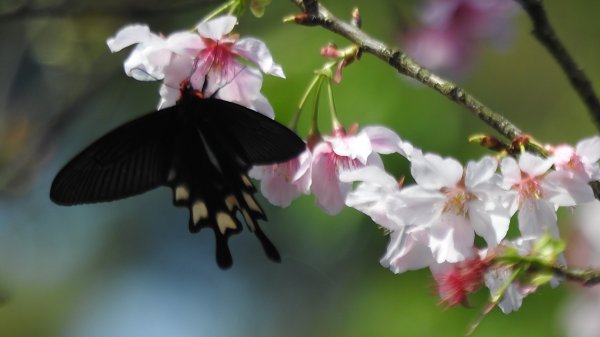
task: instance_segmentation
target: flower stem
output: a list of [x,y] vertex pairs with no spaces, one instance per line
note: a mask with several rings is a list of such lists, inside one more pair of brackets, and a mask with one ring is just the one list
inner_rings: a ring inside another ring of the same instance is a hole
[[218,15],[226,11],[228,11],[230,15],[239,5],[239,0],[231,0],[227,2],[218,7],[212,11],[203,18],[202,22],[205,22],[212,19]]
[[313,135],[317,135],[321,133],[320,132],[318,126],[318,114],[320,97],[321,89],[322,84],[326,77],[322,76],[323,75],[319,75],[317,76],[318,80],[313,109],[313,114],[311,128],[309,134]]
[[328,78],[327,81],[328,98],[329,102],[329,108],[332,120],[332,126],[335,131],[341,127],[341,123],[340,123],[337,115],[337,111],[335,105],[332,89],[332,82],[331,78]]
[[317,84],[318,80],[319,82],[320,75],[316,75],[308,86],[303,95],[299,103],[296,111],[293,116],[289,126],[291,130],[296,131],[300,116],[303,108],[309,95],[313,90]]

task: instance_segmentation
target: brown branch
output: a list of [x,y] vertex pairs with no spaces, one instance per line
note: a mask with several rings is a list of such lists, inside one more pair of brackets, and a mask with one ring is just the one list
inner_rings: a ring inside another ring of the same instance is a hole
[[571,270],[561,266],[559,267],[555,266],[551,268],[553,273],[558,276],[564,277],[565,279],[579,283],[585,286],[592,286],[600,284],[600,271],[596,270]]
[[382,42],[371,37],[357,27],[341,20],[335,16],[315,0],[289,0],[301,9],[302,13],[295,16],[294,21],[299,24],[309,26],[320,26],[349,40],[358,46],[361,51],[370,53],[388,64],[401,73],[415,79],[468,109],[475,115],[498,132],[511,140],[517,136],[523,134],[521,130],[503,116],[495,112],[485,105],[464,89],[424,68],[398,49],[392,49]]
[[582,69],[574,60],[556,34],[547,16],[541,0],[515,0],[520,3],[531,19],[533,23],[533,34],[538,40],[543,45],[559,64],[575,90],[579,95],[588,109],[596,125],[600,130],[600,101],[594,90],[590,81]]

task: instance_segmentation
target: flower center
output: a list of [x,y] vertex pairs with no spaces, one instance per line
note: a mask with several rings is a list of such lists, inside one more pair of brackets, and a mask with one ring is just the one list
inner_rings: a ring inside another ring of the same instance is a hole
[[446,196],[446,201],[444,205],[443,212],[451,212],[457,215],[464,216],[466,215],[468,208],[466,203],[474,198],[474,196],[463,188],[459,187],[446,191],[442,190],[442,191]]
[[533,198],[537,199],[541,198],[542,194],[539,182],[535,177],[530,177],[525,174],[519,185],[519,194],[520,200],[523,200]]

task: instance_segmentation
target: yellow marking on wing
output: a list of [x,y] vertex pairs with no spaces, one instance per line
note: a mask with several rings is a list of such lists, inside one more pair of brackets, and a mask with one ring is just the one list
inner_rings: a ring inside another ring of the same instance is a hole
[[262,211],[260,207],[255,200],[251,195],[245,192],[243,192],[243,196],[246,203],[251,210],[258,212],[262,214]]
[[251,232],[253,232],[255,231],[255,227],[256,225],[253,218],[250,215],[246,209],[242,209],[242,214]]
[[232,217],[228,214],[223,212],[219,212],[216,217],[217,225],[219,229],[219,230],[223,236],[228,228],[232,229],[236,229],[237,227],[236,223],[235,222]]
[[180,185],[176,187],[175,192],[175,197],[176,201],[181,201],[188,200],[189,198],[189,189],[184,185]]
[[203,219],[207,218],[208,214],[208,210],[205,203],[202,201],[197,201],[193,204],[192,209],[192,216],[194,224],[196,224],[201,220],[199,219]]
[[231,211],[236,207],[240,208],[239,207],[239,204],[236,197],[234,195],[230,195],[225,198],[225,203],[229,211]]
[[243,174],[242,173],[241,178],[245,186],[249,188],[253,187],[253,185],[251,181],[247,175]]

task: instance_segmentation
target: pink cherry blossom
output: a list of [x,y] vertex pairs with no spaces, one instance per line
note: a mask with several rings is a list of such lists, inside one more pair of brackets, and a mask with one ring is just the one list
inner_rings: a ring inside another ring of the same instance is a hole
[[324,136],[323,141],[317,144],[313,150],[312,177],[311,191],[315,194],[318,206],[330,215],[336,214],[342,210],[347,194],[351,191],[352,183],[341,181],[339,177],[341,173],[366,166],[373,166],[382,167],[383,165],[378,153],[387,154],[397,152],[407,157],[412,150],[411,145],[402,141],[393,131],[381,126],[366,127],[357,134],[348,134],[342,129],[336,130],[332,136]]
[[310,190],[311,180],[311,164],[312,156],[309,150],[307,149],[297,157],[286,162],[269,165],[253,167],[249,173],[251,177],[261,180],[261,193],[268,199],[271,204],[282,207],[287,207],[296,198],[302,194],[308,194]]
[[[516,281],[512,281],[512,275],[515,271],[503,265],[495,265],[495,268],[489,268],[485,274],[485,282],[486,286],[489,290],[492,297],[502,296],[498,305],[503,313],[507,314],[513,311],[517,311],[522,305],[523,298],[532,293],[538,288],[534,286],[522,284]],[[524,256],[529,254],[537,238],[533,237],[523,237],[513,241],[503,241],[502,246],[511,247],[515,249],[519,255]],[[550,282],[553,287],[559,283],[557,278]],[[481,251],[480,255],[484,254],[485,251]],[[505,291],[501,294],[498,292]]]
[[385,255],[380,260],[381,265],[389,269],[395,273],[401,273],[410,270],[415,270],[427,267],[435,263],[434,257],[431,250],[428,245],[429,243],[429,228],[410,226],[406,227],[395,231],[390,232],[390,238]]
[[516,6],[513,2],[501,0],[429,0],[421,7],[419,19],[420,25],[406,33],[404,37],[404,46],[408,54],[426,67],[458,76],[468,70],[473,61],[478,46],[482,40],[489,40],[500,46],[507,45],[513,35],[511,30],[510,19],[515,11]]
[[[205,89],[204,95],[210,96],[216,93],[216,97],[237,103],[258,111],[270,117],[274,115],[273,111],[267,100],[260,92],[262,84],[262,72],[284,78],[282,68],[274,62],[269,50],[262,41],[252,38],[241,39],[231,32],[237,23],[237,18],[230,16],[222,16],[209,21],[197,24],[195,32],[178,32],[165,37],[151,33],[148,27],[140,25],[128,26],[119,31],[114,38],[108,39],[107,43],[111,51],[115,52],[133,44],[137,44],[125,64],[125,70],[128,75],[140,80],[164,80],[160,90],[161,98],[159,109],[174,105],[178,98],[180,83],[188,79],[194,88],[198,90]],[[260,71],[246,64],[254,64]]]
[[429,228],[429,246],[438,263],[447,262],[455,263],[463,260],[471,255],[475,233],[483,237],[490,246],[495,246],[503,239],[507,232],[511,213],[501,204],[501,196],[504,192],[498,187],[499,178],[496,173],[497,161],[490,157],[485,157],[477,162],[470,162],[465,171],[459,162],[450,158],[445,158],[432,154],[413,155],[411,162],[411,172],[418,185],[404,188],[399,194],[406,205],[397,210],[407,224]]
[[429,229],[411,226],[406,226],[402,218],[398,216],[397,209],[404,205],[399,197],[400,187],[397,181],[380,167],[374,166],[367,166],[351,171],[347,171],[340,174],[340,181],[345,182],[361,181],[357,187],[346,196],[346,205],[362,212],[371,217],[374,222],[389,231],[390,240],[388,246],[387,251],[380,261],[383,266],[396,273],[423,268],[428,266],[434,261],[431,250],[428,246],[429,234]]
[[587,184],[577,180],[565,181],[563,176],[555,171],[549,171],[553,164],[552,159],[545,159],[526,152],[520,156],[518,163],[514,158],[508,157],[502,160],[501,167],[504,187],[514,192],[510,208],[514,211],[519,208],[518,220],[521,233],[524,237],[539,237],[548,232],[555,237],[559,236],[557,224],[556,208],[560,206],[573,206],[578,203],[593,201],[593,193]]
[[[579,189],[582,191],[571,191],[575,195],[584,195],[590,196],[591,188],[586,184],[591,181],[600,179],[600,167],[597,162],[600,158],[600,137],[595,136],[578,142],[575,148],[568,145],[560,145],[550,149],[554,166],[557,172],[557,177],[567,189]],[[587,198],[583,200],[579,200],[579,203],[584,202]]]
[[351,182],[360,181],[356,188],[347,195],[345,202],[347,206],[354,208],[371,217],[374,222],[379,225],[390,231],[398,230],[402,228],[404,224],[401,219],[395,216],[394,210],[400,201],[398,197],[400,189],[398,181],[378,166],[367,166],[351,171],[341,172],[339,177],[341,182]]

